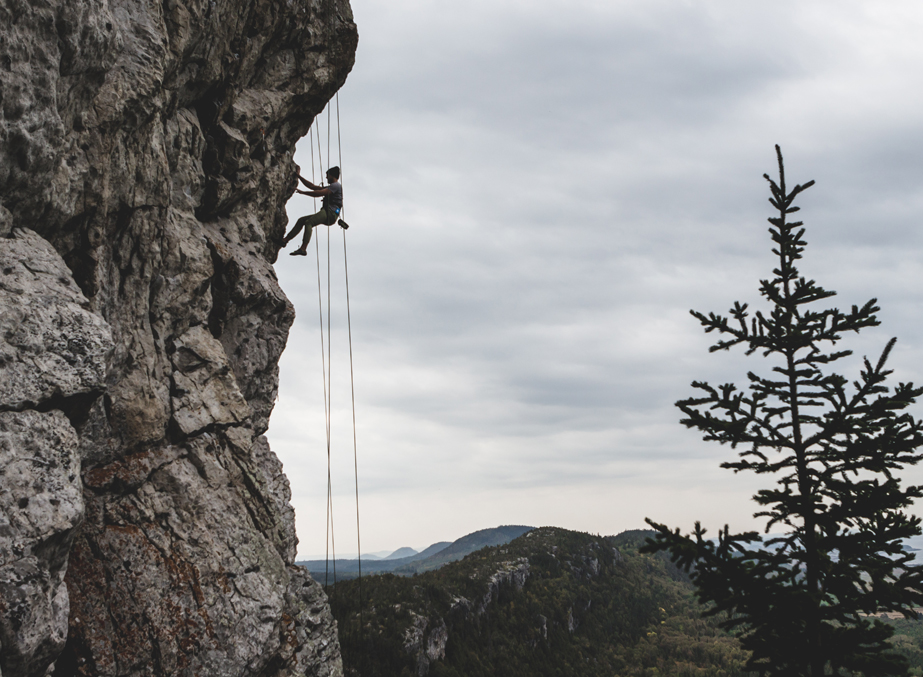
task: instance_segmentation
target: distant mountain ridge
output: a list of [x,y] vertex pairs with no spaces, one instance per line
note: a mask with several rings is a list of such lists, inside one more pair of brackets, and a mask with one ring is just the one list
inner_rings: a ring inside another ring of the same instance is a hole
[[404,551],[415,552],[410,548],[400,548],[384,559],[342,559],[338,558],[334,561],[322,560],[311,560],[297,561],[296,565],[303,566],[317,580],[328,583],[334,579],[349,579],[357,577],[361,569],[363,575],[390,572],[404,576],[437,569],[447,563],[459,560],[471,553],[486,547],[504,545],[534,528],[529,526],[515,525],[506,525],[498,527],[480,530],[466,535],[453,542],[438,542],[417,553],[401,557]]
[[473,552],[489,547],[504,545],[533,529],[533,527],[517,525],[511,525],[477,531],[462,537],[431,555],[400,566],[394,569],[394,573],[408,575],[436,569],[449,562],[456,561]]
[[417,555],[419,553],[417,551],[409,547],[402,547],[382,559],[387,560],[391,560],[398,559],[411,558]]
[[415,556],[415,559],[420,560],[431,557],[452,545],[453,542],[444,541],[436,543],[421,551]]

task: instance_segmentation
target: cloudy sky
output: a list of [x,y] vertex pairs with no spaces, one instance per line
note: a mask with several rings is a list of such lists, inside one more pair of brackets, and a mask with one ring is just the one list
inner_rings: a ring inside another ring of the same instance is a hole
[[[679,425],[674,401],[689,395],[692,379],[742,382],[747,369],[767,371],[765,360],[736,353],[708,354],[709,341],[688,310],[725,312],[735,300],[758,302],[758,280],[772,273],[766,218],[772,214],[763,172],[775,172],[774,143],[782,144],[789,182],[818,181],[800,200],[809,246],[800,271],[837,293],[840,307],[879,298],[882,326],[849,339],[845,347],[875,357],[891,335],[900,339],[891,363],[897,380],[923,381],[923,239],[919,230],[923,212],[923,5],[917,2],[778,2],[622,0],[352,0],[360,35],[356,66],[339,96],[355,376],[361,540],[365,552],[427,545],[500,524],[553,525],[605,535],[643,526],[644,516],[688,529],[697,518],[710,527],[749,528],[758,481],[717,467],[734,453]],[[325,553],[326,453],[317,271],[313,243],[308,259],[281,256],[276,270],[299,314],[281,363],[281,388],[268,437],[291,480],[302,558]],[[356,518],[342,233],[329,228],[332,265],[332,476],[337,554],[356,553]],[[310,199],[297,196],[288,205],[292,219],[313,209]],[[324,313],[328,228],[320,229]],[[305,138],[296,157],[307,173],[313,151]],[[338,163],[334,109],[331,152]],[[327,166],[326,116],[320,149]],[[923,470],[913,469],[906,479],[923,482]]]

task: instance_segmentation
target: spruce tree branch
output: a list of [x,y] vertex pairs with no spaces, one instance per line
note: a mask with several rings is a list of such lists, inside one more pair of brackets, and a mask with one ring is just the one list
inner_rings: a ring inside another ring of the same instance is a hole
[[874,393],[878,386],[890,372],[886,372],[884,368],[891,351],[897,340],[894,336],[886,345],[874,370],[867,359],[864,359],[865,369],[862,373],[863,383],[856,383],[856,392],[843,409],[839,416],[832,419],[829,424],[816,434],[806,441],[806,446],[811,447],[829,441],[837,432],[840,423],[861,412],[869,395]]

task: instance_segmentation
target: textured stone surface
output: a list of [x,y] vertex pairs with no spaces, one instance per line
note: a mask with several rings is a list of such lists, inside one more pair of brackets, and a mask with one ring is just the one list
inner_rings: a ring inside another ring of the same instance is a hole
[[79,409],[82,403],[90,404],[102,392],[107,357],[113,346],[108,326],[101,318],[88,310],[88,302],[72,279],[69,269],[51,245],[31,230],[17,229],[14,237],[0,240],[0,408],[19,410],[53,402],[59,407]]
[[64,581],[69,549],[84,513],[78,438],[71,421],[85,420],[89,406],[102,393],[107,360],[113,346],[108,324],[88,310],[89,304],[73,280],[63,260],[47,241],[27,229],[11,229],[0,243],[0,668],[8,675],[41,674],[64,646],[68,625],[68,593]]
[[[84,476],[89,489],[102,495],[120,497],[90,503],[86,522],[71,558],[72,571],[120,568],[118,577],[92,575],[86,585],[72,591],[74,614],[70,642],[85,648],[80,656],[92,661],[91,675],[150,674],[261,674],[275,658],[293,650],[284,643],[301,629],[297,599],[291,599],[292,573],[280,553],[274,507],[262,503],[269,498],[267,479],[251,455],[250,438],[235,427],[231,433],[199,434],[177,446],[129,455],[120,463],[92,470]],[[305,591],[312,599],[321,593],[312,589]],[[111,599],[121,600],[116,609],[110,605]]]
[[59,411],[47,412],[26,411],[22,412],[0,412],[0,664],[5,675],[39,675],[64,647],[68,624],[68,596],[64,578],[69,549],[83,514],[83,502],[79,479],[80,463],[77,451],[77,437],[67,418]]
[[171,393],[172,416],[181,434],[189,436],[199,434],[210,428],[244,424],[248,418],[249,410],[232,374],[222,345],[210,333],[206,327],[199,325],[190,329],[174,341],[172,357],[173,373]]
[[530,565],[527,558],[522,557],[515,561],[501,563],[500,567],[487,581],[487,591],[478,606],[478,614],[482,614],[492,602],[498,599],[500,587],[504,585],[512,585],[516,591],[521,590],[530,573]]
[[425,617],[411,611],[412,622],[405,632],[403,646],[404,651],[413,656],[415,661],[418,677],[424,677],[428,674],[432,662],[445,659],[445,649],[448,638],[448,630],[443,618],[438,618],[433,627],[429,627],[431,622]]
[[[58,278],[52,300],[34,292],[20,310],[27,333],[2,330],[0,360],[20,380],[4,387],[6,416],[43,416],[77,428],[68,446],[80,461],[85,521],[74,537],[80,511],[60,525],[64,553],[73,538],[66,578],[71,604],[67,645],[54,664],[57,675],[336,675],[342,673],[334,625],[320,588],[292,567],[296,542],[288,484],[263,435],[277,394],[278,364],[294,314],[271,269],[286,222],[284,206],[295,187],[294,147],[351,69],[358,37],[347,0],[82,0],[0,0],[0,253],[6,246],[19,278],[38,290],[43,279]],[[50,620],[30,659],[42,675],[63,636]],[[11,674],[5,639],[0,638],[0,671]],[[28,266],[35,250],[48,254],[44,267]],[[10,293],[0,266],[0,294]],[[52,605],[54,585],[42,583]]]

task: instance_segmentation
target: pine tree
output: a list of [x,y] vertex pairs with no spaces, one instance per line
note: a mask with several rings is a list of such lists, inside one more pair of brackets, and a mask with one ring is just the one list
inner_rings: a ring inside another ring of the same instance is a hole
[[771,308],[751,314],[747,305],[736,302],[727,316],[691,312],[707,332],[720,335],[711,352],[743,345],[748,356],[757,353],[773,362],[770,377],[747,373],[747,388],[692,382],[698,395],[675,403],[685,416],[680,422],[703,433],[704,439],[742,448],[736,461],[723,463],[723,468],[757,473],[775,481],[752,497],[761,508],[754,516],[766,520],[765,537],[755,532],[731,534],[726,525],[713,542],[698,522],[690,536],[648,520],[658,533],[645,547],[649,553],[667,549],[674,561],[691,571],[699,598],[713,614],[726,614],[724,624],[752,654],[747,668],[761,675],[905,675],[905,660],[890,650],[891,628],[870,614],[893,610],[909,616],[923,603],[923,570],[903,548],[901,540],[921,533],[921,519],[906,512],[913,500],[923,495],[923,486],[901,487],[900,471],[923,458],[916,450],[923,442],[923,425],[905,411],[923,391],[907,382],[885,387],[887,359],[897,339],[889,340],[876,364],[864,359],[859,378],[850,385],[846,377],[825,371],[852,351],[835,349],[844,334],[878,325],[876,299],[845,313],[835,308],[816,310],[815,305],[836,294],[799,275],[796,266],[806,246],[803,222],[788,223],[787,216],[799,210],[792,202],[815,181],[787,190],[781,151],[777,145],[779,183],[764,175],[771,187],[771,203],[778,212],[769,229],[778,261],[771,280],[761,280],[760,293]]

